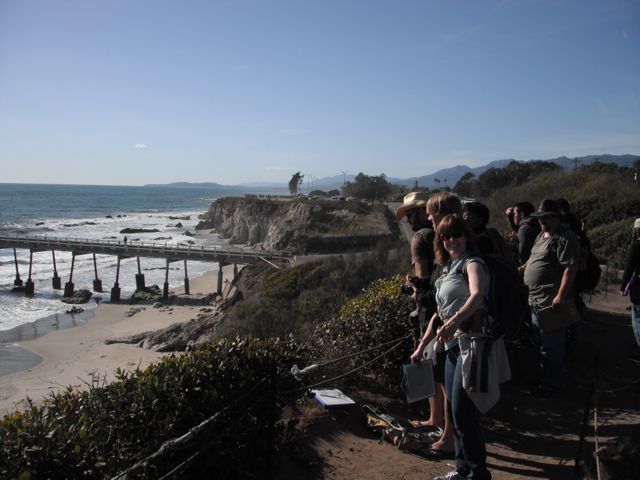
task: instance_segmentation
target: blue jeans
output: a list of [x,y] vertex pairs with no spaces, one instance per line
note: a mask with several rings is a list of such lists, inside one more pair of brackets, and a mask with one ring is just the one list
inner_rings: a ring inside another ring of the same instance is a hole
[[457,461],[457,471],[462,475],[466,475],[467,479],[480,480],[491,480],[491,475],[486,466],[486,450],[484,441],[482,437],[479,422],[479,413],[471,400],[462,386],[462,375],[461,370],[462,362],[459,347],[455,347],[447,352],[445,371],[445,387],[448,399],[447,405],[449,418],[453,420],[455,453]]
[[638,347],[640,347],[640,304],[636,304],[632,303],[631,315],[632,323],[632,328]]
[[539,378],[541,386],[554,390],[560,388],[564,383],[564,363],[565,347],[566,327],[561,328],[548,332],[543,332],[535,309],[532,309],[532,333],[534,348],[538,356]]

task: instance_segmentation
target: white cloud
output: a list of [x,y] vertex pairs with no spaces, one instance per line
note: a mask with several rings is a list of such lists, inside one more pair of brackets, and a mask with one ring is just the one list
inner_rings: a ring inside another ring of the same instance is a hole
[[283,128],[279,130],[280,133],[286,135],[302,135],[308,133],[306,129],[300,128]]
[[291,167],[275,166],[270,166],[266,167],[266,170],[283,171],[291,171],[292,169]]
[[472,150],[468,149],[462,149],[464,150],[459,150],[451,152],[454,157],[467,157],[471,156],[474,152]]
[[597,98],[594,98],[594,101],[598,108],[598,109],[602,115],[606,115],[608,112],[607,106],[605,102],[601,99]]
[[146,149],[147,147],[147,145],[145,144],[135,144],[134,147],[136,149]]

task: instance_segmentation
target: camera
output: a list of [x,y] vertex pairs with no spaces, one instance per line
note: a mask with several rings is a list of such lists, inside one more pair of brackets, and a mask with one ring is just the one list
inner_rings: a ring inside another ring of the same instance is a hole
[[408,282],[400,286],[400,292],[404,294],[412,295],[414,292],[413,286],[415,286],[419,288],[418,284],[420,280],[418,276],[414,276],[410,277]]

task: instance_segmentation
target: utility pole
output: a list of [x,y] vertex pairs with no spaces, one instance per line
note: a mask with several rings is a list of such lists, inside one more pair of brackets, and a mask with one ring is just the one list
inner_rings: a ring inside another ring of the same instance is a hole
[[342,171],[343,177],[343,187],[347,186],[346,185],[346,174],[349,172],[345,171]]

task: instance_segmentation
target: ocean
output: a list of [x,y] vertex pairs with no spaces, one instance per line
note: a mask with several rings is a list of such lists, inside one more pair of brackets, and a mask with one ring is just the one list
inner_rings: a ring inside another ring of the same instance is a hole
[[[49,237],[106,240],[123,240],[125,235],[118,233],[125,228],[157,229],[161,232],[126,235],[129,242],[162,243],[169,245],[193,243],[194,247],[226,244],[214,234],[206,234],[194,231],[199,219],[217,197],[243,194],[245,190],[237,190],[196,187],[184,188],[70,185],[0,184],[0,235],[45,236]],[[71,307],[61,302],[63,291],[52,289],[53,264],[51,251],[33,253],[32,276],[35,286],[35,296],[29,297],[22,292],[12,292],[16,270],[13,249],[0,249],[0,332],[47,317],[56,317]],[[116,276],[116,256],[97,255],[98,276],[102,280],[103,293],[94,293],[93,300],[82,306],[86,311],[94,308],[98,301],[107,301]],[[92,290],[94,275],[93,257],[89,255],[76,256],[73,274],[74,288]],[[141,269],[145,276],[146,285],[164,285],[165,261],[161,259],[140,258]],[[123,301],[135,291],[136,258],[122,259],[119,281]],[[56,251],[55,255],[57,271],[63,286],[69,279],[71,263],[71,252]],[[189,279],[217,269],[216,263],[188,262]],[[172,288],[184,284],[183,263],[177,262],[170,265],[169,283]],[[29,271],[29,250],[17,249],[19,276],[26,283]],[[194,237],[186,236],[186,232],[194,233]]]

